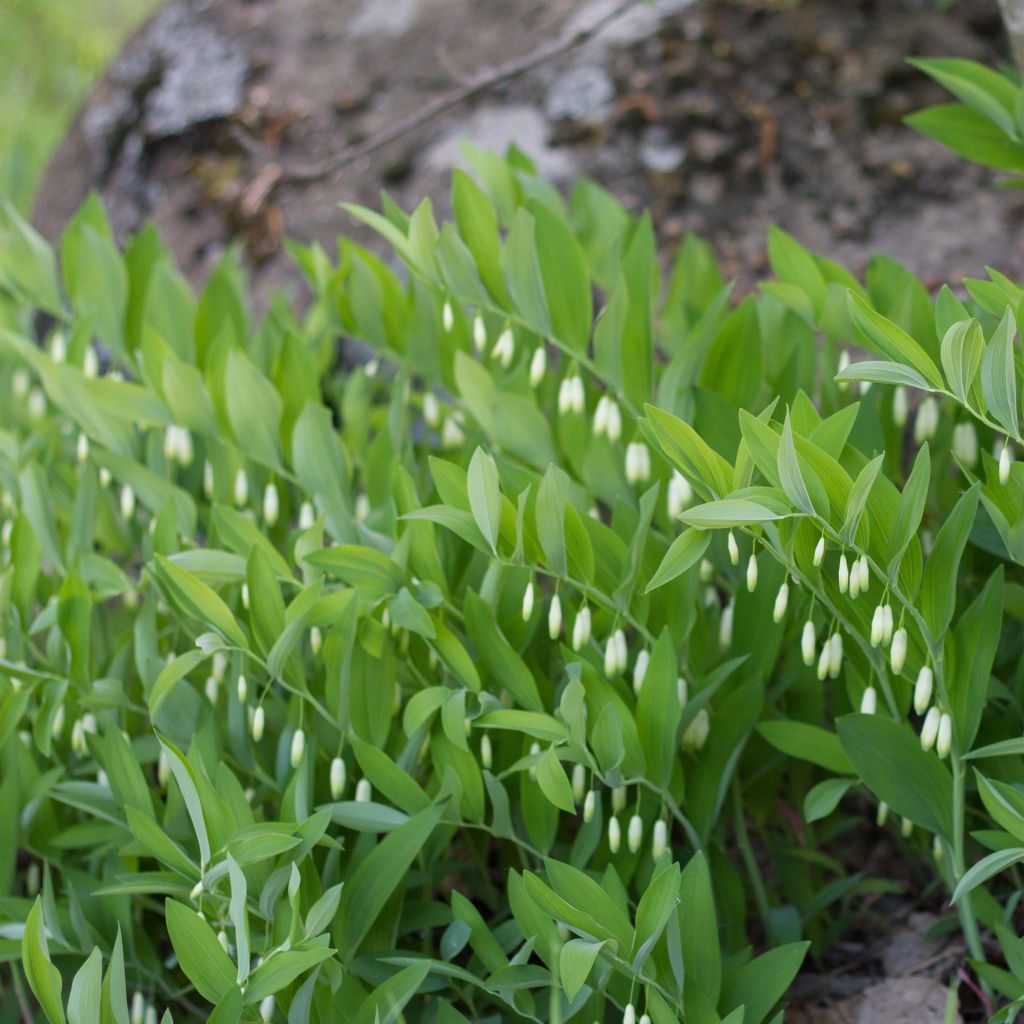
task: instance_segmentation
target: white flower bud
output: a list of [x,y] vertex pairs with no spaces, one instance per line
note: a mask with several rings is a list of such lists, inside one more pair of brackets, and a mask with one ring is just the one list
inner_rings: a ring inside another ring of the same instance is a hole
[[292,767],[296,768],[301,764],[305,750],[305,735],[304,730],[300,728],[295,731],[292,737],[290,752],[290,762]]
[[89,453],[89,442],[88,437],[85,433],[79,432],[76,445],[76,456],[79,463],[83,463],[87,461]]
[[621,842],[621,829],[617,818],[614,814],[609,820],[608,825],[608,841],[610,852],[614,855],[618,853]]
[[28,393],[31,383],[31,379],[27,371],[23,369],[18,369],[12,374],[11,383],[12,392],[16,398],[23,399]]
[[921,750],[926,751],[930,751],[934,746],[937,738],[941,717],[941,713],[938,707],[933,705],[928,711],[922,724],[920,735]]
[[547,355],[545,347],[542,343],[534,352],[531,358],[529,369],[529,382],[531,387],[537,387],[544,377],[547,369]]
[[315,510],[311,502],[305,500],[300,507],[298,521],[298,526],[300,530],[305,531],[309,530],[314,524],[316,520]]
[[891,642],[890,655],[890,666],[892,671],[896,676],[901,673],[905,663],[907,651],[907,632],[905,628],[901,627],[895,631]]
[[422,412],[424,420],[428,427],[435,428],[440,424],[441,418],[440,406],[436,397],[432,392],[425,392],[422,397]]
[[891,605],[887,603],[883,608],[883,628],[882,641],[884,645],[888,646],[891,642],[894,629],[894,618]]
[[212,464],[206,459],[203,468],[203,492],[207,500],[212,500],[214,489],[214,480]]
[[650,477],[650,457],[649,450],[644,442],[631,442],[627,445],[625,457],[625,474],[627,482],[632,485],[647,482]]
[[713,579],[714,573],[714,565],[706,558],[701,560],[699,568],[699,577],[702,582],[709,582]]
[[651,1018],[649,1014],[643,1013],[639,1019],[639,1024],[652,1024]]
[[318,655],[322,647],[323,639],[321,629],[315,626],[310,628],[310,647],[311,651],[314,656]]
[[829,668],[828,673],[830,678],[834,678],[838,677],[842,665],[843,653],[843,642],[841,633],[837,631],[829,638]]
[[50,353],[52,360],[56,363],[65,363],[67,356],[67,339],[61,331],[56,331],[52,337],[50,347]]
[[901,819],[901,833],[904,838],[910,838],[913,832],[914,824],[911,819],[905,817]]
[[636,1012],[632,1003],[628,1003],[626,1007],[623,1016],[622,1024],[636,1024]]
[[481,316],[479,314],[474,317],[472,325],[472,334],[474,347],[478,353],[483,351],[486,346],[487,340],[487,336],[486,327]]
[[784,582],[780,586],[776,596],[773,611],[773,619],[775,623],[780,623],[785,617],[788,604],[789,590],[788,584]]
[[640,693],[650,660],[650,653],[646,650],[641,650],[637,655],[633,670],[633,678],[632,676],[633,689],[636,694]]
[[251,732],[253,740],[258,743],[263,738],[265,723],[265,713],[262,705],[255,707],[253,712]]
[[571,785],[575,802],[579,802],[584,798],[586,782],[586,769],[584,765],[580,764],[576,764],[573,768]]
[[355,793],[355,801],[363,803],[370,802],[372,793],[372,789],[369,780],[364,777],[359,779],[356,786]]
[[758,567],[756,554],[751,554],[747,564],[746,575],[746,583],[748,591],[752,593],[756,590],[758,579]]
[[493,762],[493,756],[492,743],[489,735],[484,733],[480,742],[480,749],[481,765],[486,769],[491,769]]
[[243,607],[247,612],[250,608],[250,595],[247,581],[242,583],[241,590],[241,600]]
[[[837,376],[849,367],[851,361],[849,353],[845,350],[841,350],[838,357],[837,370]],[[848,390],[849,383],[845,381],[838,381],[837,387],[841,392]]]
[[728,533],[727,541],[728,553],[731,564],[735,566],[739,564],[739,557],[740,557],[738,545],[733,531],[731,529]]
[[571,388],[569,378],[565,378],[560,382],[558,392],[557,407],[559,415],[567,415],[571,408]]
[[530,579],[524,592],[522,602],[522,617],[524,621],[529,621],[533,613],[535,594],[533,581]]
[[248,479],[244,469],[240,467],[236,472],[233,490],[233,495],[235,506],[242,507],[248,502]]
[[862,696],[860,707],[860,714],[871,715],[876,714],[877,706],[877,692],[874,686],[868,686],[865,690]]
[[939,409],[935,398],[929,395],[919,405],[915,419],[914,430],[914,440],[919,445],[933,438],[937,430],[939,419]]
[[62,734],[65,722],[65,710],[63,704],[59,704],[56,709],[52,719],[50,731],[53,738],[57,738]]
[[875,607],[872,618],[870,633],[870,645],[874,648],[879,647],[882,641],[884,630],[884,612],[882,606],[880,605]]
[[899,428],[904,427],[907,421],[908,415],[908,395],[906,387],[899,385],[894,390],[892,404],[892,415],[894,424]]
[[979,451],[978,437],[973,422],[963,422],[954,427],[952,435],[952,449],[955,456],[969,468],[973,468],[977,463]]
[[230,953],[230,947],[228,937],[226,932],[224,929],[220,929],[217,934],[218,942],[225,953]]
[[181,427],[178,432],[176,455],[177,460],[181,466],[186,467],[190,466],[194,457],[194,450],[191,432],[187,428]]
[[859,559],[855,559],[850,569],[849,577],[848,592],[851,599],[856,599],[859,595],[861,591],[861,581],[860,564]]
[[595,437],[603,435],[607,431],[609,399],[606,395],[602,395],[599,399],[595,408],[592,424],[592,432]]
[[619,669],[619,654],[616,635],[614,632],[609,637],[606,643],[604,653],[604,670],[606,677],[610,678],[616,675]]
[[944,852],[941,837],[937,834],[933,837],[932,854],[934,860],[941,863]]
[[621,438],[622,430],[622,419],[620,410],[618,405],[615,401],[610,399],[609,401],[607,417],[607,435],[610,441],[616,442]]
[[814,550],[812,562],[815,567],[820,567],[823,561],[826,548],[825,538],[823,534],[819,539]]
[[345,788],[347,771],[344,759],[340,756],[336,756],[332,759],[329,771],[329,781],[330,791],[332,799],[336,801],[340,799],[344,792]]
[[583,805],[583,819],[584,823],[589,823],[592,819],[595,813],[597,796],[595,792],[592,788],[586,794]]
[[193,902],[199,899],[203,891],[203,883],[201,878],[199,879],[190,892],[190,898]]
[[817,665],[817,677],[819,681],[824,681],[828,676],[830,667],[831,655],[831,649],[830,638],[826,638],[822,646]]
[[239,703],[245,703],[247,696],[247,681],[244,674],[239,674],[236,685],[236,692]]
[[620,814],[625,807],[627,794],[625,785],[612,788],[612,810],[614,814]]
[[719,643],[721,647],[726,649],[730,647],[732,642],[735,607],[735,599],[731,599],[722,611],[719,624]]
[[685,677],[679,676],[677,679],[677,699],[681,708],[684,708],[688,702],[688,685]]
[[668,833],[666,822],[662,819],[658,819],[654,824],[652,832],[652,855],[653,859],[658,860],[667,847]]
[[170,777],[171,770],[169,760],[165,751],[161,748],[158,758],[157,765],[157,775],[158,783],[161,787],[165,787]]
[[1008,443],[1003,446],[1000,453],[998,467],[998,475],[1000,484],[1005,485],[1009,479],[1012,461],[1012,454]]
[[888,817],[889,809],[888,804],[881,800],[878,805],[876,816],[876,824],[879,828],[884,827]]
[[132,999],[130,1015],[131,1024],[144,1024],[144,1020],[146,1005],[145,997],[141,991],[136,990],[133,995]]
[[441,436],[441,443],[443,448],[448,450],[460,447],[465,441],[465,435],[460,422],[456,415],[452,415],[445,419],[442,429]]
[[582,378],[577,374],[571,378],[570,390],[571,392],[571,411],[578,415],[582,414],[585,410],[586,404],[585,390]]
[[940,759],[944,759],[950,754],[952,743],[952,720],[950,715],[944,712],[941,715],[938,726],[936,745],[936,751]]
[[110,471],[105,467],[101,467],[99,471],[99,478],[100,486],[105,489],[110,485],[112,479]]
[[696,752],[700,751],[705,744],[710,728],[710,717],[706,708],[701,708],[682,735],[682,749]]
[[45,396],[41,390],[37,387],[33,387],[28,396],[27,409],[30,420],[37,422],[45,416],[47,405]]
[[850,582],[850,571],[845,553],[843,553],[840,558],[838,570],[838,585],[840,593],[845,593],[848,591]]
[[454,314],[451,302],[446,300],[443,306],[442,315],[442,322],[445,333],[450,333],[454,326]]
[[930,703],[933,691],[933,672],[930,666],[925,665],[920,669],[915,683],[913,701],[915,712],[919,715],[924,714]]
[[858,570],[860,591],[865,594],[870,588],[870,566],[866,555],[862,555],[859,560],[858,564],[859,568]]
[[515,344],[513,332],[510,328],[506,327],[501,333],[498,338],[491,353],[491,358],[497,360],[503,368],[507,368],[511,365],[515,352]]
[[562,626],[562,610],[559,596],[555,594],[552,599],[549,609],[548,622],[548,626],[549,636],[552,640],[557,639],[561,632]]
[[642,818],[637,814],[633,814],[630,819],[627,831],[627,845],[629,852],[636,853],[642,844],[644,828]]
[[572,639],[572,646],[574,651],[580,651],[589,641],[591,633],[591,613],[588,605],[583,605],[578,612],[574,624]]
[[667,488],[667,510],[669,517],[674,519],[693,501],[693,491],[689,481],[676,470],[674,469]]
[[275,996],[270,995],[262,999],[259,1005],[259,1012],[264,1024],[269,1024],[274,1014],[275,1004]]
[[126,520],[132,519],[134,515],[136,504],[134,491],[130,486],[124,485],[121,490],[120,495],[120,509],[122,517]]
[[808,619],[804,625],[801,637],[801,652],[804,663],[807,667],[813,665],[815,660],[816,638],[816,632],[813,621]]
[[266,524],[271,527],[275,525],[279,516],[280,509],[278,489],[274,483],[270,482],[265,487],[263,503],[263,514]]

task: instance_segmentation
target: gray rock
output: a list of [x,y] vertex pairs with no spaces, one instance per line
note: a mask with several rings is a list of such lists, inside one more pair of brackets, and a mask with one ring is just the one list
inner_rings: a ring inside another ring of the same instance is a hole
[[574,121],[603,120],[607,113],[609,105],[615,94],[615,86],[607,72],[598,65],[589,64],[570,68],[555,78],[547,92],[545,99],[545,114],[552,120],[569,120]]

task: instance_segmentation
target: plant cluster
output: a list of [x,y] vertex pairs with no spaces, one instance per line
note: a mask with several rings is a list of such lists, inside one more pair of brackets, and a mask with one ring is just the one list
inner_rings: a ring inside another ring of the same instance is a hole
[[[334,259],[317,246],[291,248],[311,293],[302,313],[280,297],[255,321],[237,260],[229,252],[196,298],[150,227],[119,250],[96,198],[67,227],[58,256],[7,206],[0,219],[3,537],[0,633],[0,949],[6,988],[31,1020],[33,995],[49,1024],[148,1021],[569,1022],[778,1024],[784,994],[807,956],[824,956],[863,895],[895,888],[851,863],[878,841],[902,852],[955,906],[981,988],[1006,1021],[1024,1004],[1024,947],[1016,926],[1024,843],[1021,625],[1024,618],[1024,469],[1019,466],[1022,288],[997,273],[935,296],[894,260],[874,259],[863,282],[776,229],[768,239],[773,278],[737,303],[705,243],[687,236],[663,277],[651,223],[585,180],[565,199],[514,148],[506,158],[470,149],[475,176],[454,173],[451,221],[438,225],[428,200],[408,216],[385,197],[382,213],[352,208],[391,243],[393,264],[343,238]],[[365,345],[367,359],[339,370],[338,338]]]

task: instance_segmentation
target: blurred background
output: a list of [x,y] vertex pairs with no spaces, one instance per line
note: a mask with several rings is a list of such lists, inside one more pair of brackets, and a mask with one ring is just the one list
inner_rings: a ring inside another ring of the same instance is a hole
[[[1019,194],[991,188],[997,178],[904,126],[902,117],[947,96],[906,62],[909,55],[968,57],[996,66],[1009,56],[996,0],[450,0],[0,0],[0,186],[53,239],[91,188],[100,191],[120,235],[154,221],[190,279],[199,282],[231,241],[243,248],[259,297],[296,280],[283,240],[319,241],[330,250],[342,231],[374,246],[378,243],[337,206],[347,200],[378,206],[384,189],[406,210],[428,195],[444,217],[451,167],[462,160],[461,140],[502,152],[513,142],[562,190],[589,176],[634,209],[650,207],[661,243],[672,247],[690,229],[711,240],[726,270],[746,291],[764,271],[766,226],[776,222],[816,249],[861,273],[873,252],[887,252],[929,282],[977,274],[993,259],[1010,276],[1024,275],[1024,204]],[[533,66],[534,56],[596,23],[602,32]],[[474,92],[466,84],[508,64],[530,67]],[[411,118],[412,126],[383,146],[365,146]],[[444,108],[440,116],[417,122],[417,112],[433,104]]]

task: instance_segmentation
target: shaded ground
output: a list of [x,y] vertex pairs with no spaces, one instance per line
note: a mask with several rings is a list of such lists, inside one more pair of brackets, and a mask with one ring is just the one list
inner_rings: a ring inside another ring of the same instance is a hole
[[959,55],[996,61],[1006,52],[993,0],[961,0],[949,11],[930,0],[667,0],[633,10],[587,46],[478,98],[326,180],[290,181],[288,169],[320,160],[396,122],[474,71],[532,52],[570,25],[586,25],[614,4],[612,0],[291,0],[172,0],[117,60],[52,163],[37,201],[37,220],[54,236],[89,188],[100,187],[122,232],[154,219],[194,280],[201,277],[231,235],[243,237],[260,286],[290,281],[293,274],[279,243],[284,233],[331,246],[339,231],[366,237],[336,206],[341,199],[375,203],[383,186],[408,208],[428,193],[444,211],[447,175],[462,135],[499,148],[514,138],[559,182],[588,173],[635,207],[651,205],[666,243],[690,227],[712,238],[728,269],[749,286],[763,266],[766,225],[778,222],[812,246],[859,270],[873,251],[888,251],[930,281],[978,273],[990,263],[1013,275],[1024,270],[1021,197],[988,188],[994,175],[967,164],[899,124],[902,115],[943,96],[905,63],[906,55]]

